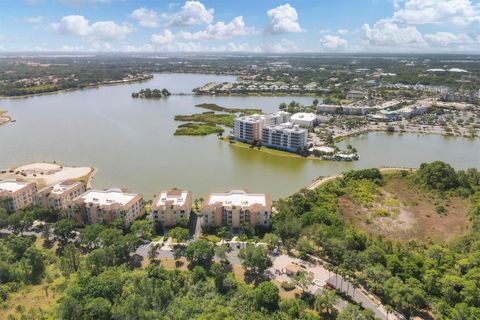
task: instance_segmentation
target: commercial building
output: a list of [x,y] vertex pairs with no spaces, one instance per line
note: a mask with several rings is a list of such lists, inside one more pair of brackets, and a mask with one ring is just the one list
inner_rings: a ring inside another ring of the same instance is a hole
[[296,113],[291,116],[290,118],[290,122],[301,126],[309,127],[313,127],[317,125],[318,121],[317,116],[313,113],[307,113],[299,112],[301,113]]
[[431,105],[422,105],[418,104],[420,105],[413,105],[404,107],[396,111],[403,117],[406,118],[411,118],[411,117],[427,113],[431,107]]
[[176,225],[182,219],[188,219],[192,208],[192,194],[190,191],[174,189],[167,191],[163,191],[155,195],[152,204],[152,211],[151,216],[154,221],[158,222],[167,227]]
[[358,90],[352,90],[347,93],[346,98],[349,100],[356,100],[365,99],[366,97],[366,93],[362,91]]
[[67,209],[68,203],[85,192],[86,192],[86,186],[84,182],[69,180],[67,180],[51,186],[46,187],[38,192],[35,197],[35,205],[45,209],[54,209],[58,210]]
[[80,224],[86,224],[106,222],[109,223],[116,219],[121,219],[127,227],[136,219],[145,214],[143,197],[139,194],[129,193],[123,191],[119,189],[109,189],[107,190],[90,190],[69,202],[68,207],[69,216]]
[[301,148],[307,146],[308,130],[303,128],[300,128],[299,125],[294,125],[290,123],[282,123],[284,124],[267,126],[262,129],[262,146],[294,152]]
[[269,226],[271,217],[271,201],[268,195],[262,194],[256,194],[248,193],[242,190],[234,190],[224,193],[211,193],[206,198],[202,209],[204,225],[216,227],[226,225],[233,227],[239,227],[243,224],[248,224],[252,226]]
[[34,198],[37,191],[36,183],[31,183],[14,180],[0,180],[0,200],[3,200],[3,205],[7,211],[11,213],[23,208],[24,208],[33,203]]

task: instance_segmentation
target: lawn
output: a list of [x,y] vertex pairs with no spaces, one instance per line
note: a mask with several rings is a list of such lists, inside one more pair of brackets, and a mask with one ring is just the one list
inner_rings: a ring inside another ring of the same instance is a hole
[[224,129],[214,124],[198,123],[193,123],[189,122],[189,123],[182,124],[178,126],[174,134],[174,135],[179,136],[204,136],[212,134],[224,133]]

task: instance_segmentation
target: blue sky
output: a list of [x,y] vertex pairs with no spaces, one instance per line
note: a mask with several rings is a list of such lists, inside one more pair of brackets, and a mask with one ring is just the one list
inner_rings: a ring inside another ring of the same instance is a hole
[[265,0],[211,0],[195,1],[155,0],[0,0],[0,51],[79,51],[147,52],[311,52],[480,52],[480,0],[305,0],[287,1]]

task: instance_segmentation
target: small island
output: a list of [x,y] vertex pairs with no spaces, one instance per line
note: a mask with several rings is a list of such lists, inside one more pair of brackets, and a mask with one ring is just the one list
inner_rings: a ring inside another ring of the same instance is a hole
[[179,125],[173,135],[180,136],[204,136],[212,134],[223,135],[224,129],[214,124],[208,123],[195,123],[190,122]]
[[175,115],[174,120],[179,121],[188,122],[178,126],[177,130],[175,131],[174,135],[180,135],[201,136],[213,134],[222,135],[225,130],[221,126],[232,128],[233,126],[235,117],[239,115],[244,115],[263,114],[262,109],[247,109],[223,107],[216,104],[203,103],[195,106],[197,107],[209,110],[205,112],[188,115]]
[[147,89],[142,89],[138,92],[134,92],[131,94],[132,98],[143,98],[147,99],[158,98],[162,98],[170,96],[171,94],[168,90],[164,88],[162,89],[155,89],[145,88]]

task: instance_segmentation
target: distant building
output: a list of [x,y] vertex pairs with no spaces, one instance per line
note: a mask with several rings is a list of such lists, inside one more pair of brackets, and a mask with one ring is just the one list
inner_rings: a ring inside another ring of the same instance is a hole
[[3,205],[7,211],[11,213],[28,206],[32,204],[37,190],[36,184],[14,180],[0,180],[0,200],[3,200]]
[[346,98],[349,100],[356,100],[365,99],[367,95],[364,91],[356,90],[352,90],[347,93]]
[[299,112],[301,113],[296,113],[291,116],[290,118],[290,122],[301,126],[312,127],[316,126],[318,122],[317,116],[313,113],[307,113]]
[[473,103],[475,99],[475,96],[473,95],[463,93],[453,92],[447,92],[443,94],[442,93],[441,99],[442,101],[449,102],[462,102]]
[[288,122],[290,122],[291,116],[292,116],[291,113],[283,111],[279,111],[266,115],[266,125],[276,125]]
[[397,110],[398,114],[405,118],[409,118],[415,116],[427,113],[428,111],[431,107],[430,105],[410,105],[412,106],[407,106]]
[[242,190],[234,190],[224,193],[212,193],[207,196],[203,205],[202,211],[203,215],[203,225],[216,227],[224,225],[234,227],[240,227],[244,224],[248,224],[252,226],[269,226],[271,217],[271,201],[268,195],[262,194],[254,194],[248,193]]
[[318,106],[317,107],[317,112],[320,113],[324,113],[335,114],[333,113],[348,115],[365,115],[373,111],[375,109],[372,107],[367,106],[347,105],[329,105],[323,104]]
[[38,192],[35,198],[35,205],[45,209],[57,209],[55,210],[67,209],[69,201],[71,201],[75,198],[86,192],[86,185],[82,182],[70,180],[67,180],[45,188]]
[[136,219],[141,217],[145,214],[143,197],[139,194],[127,193],[119,189],[109,189],[107,190],[89,190],[80,196],[69,202],[68,207],[69,216],[74,219],[80,224],[86,224],[106,222],[109,223],[116,219],[121,219],[127,227]]
[[290,123],[282,123],[284,124],[267,126],[262,129],[262,146],[289,151],[291,152],[295,152],[301,148],[307,146],[308,133],[307,129],[300,128],[299,125],[294,125]]
[[174,189],[169,191],[163,191],[155,195],[152,204],[152,211],[151,215],[153,220],[162,224],[162,225],[167,227],[177,225],[180,219],[188,219],[192,208],[192,194],[190,191]]

